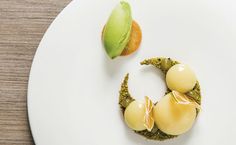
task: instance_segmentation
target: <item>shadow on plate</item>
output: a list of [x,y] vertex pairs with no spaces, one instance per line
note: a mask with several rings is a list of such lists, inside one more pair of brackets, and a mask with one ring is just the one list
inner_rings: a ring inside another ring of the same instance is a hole
[[106,70],[106,72],[109,76],[113,76],[120,72],[121,69],[122,71],[122,68],[125,64],[126,63],[130,61],[136,57],[137,56],[137,52],[135,52],[135,53],[128,56],[120,56],[114,59],[110,59],[107,55],[108,54],[105,54],[106,53],[104,49],[104,69]]

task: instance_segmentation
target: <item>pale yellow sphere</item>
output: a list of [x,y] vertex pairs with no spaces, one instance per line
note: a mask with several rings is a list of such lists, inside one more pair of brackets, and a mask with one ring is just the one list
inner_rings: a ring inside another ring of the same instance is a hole
[[192,105],[181,104],[177,104],[174,99],[172,95],[172,93],[169,93],[160,100],[161,101],[157,103],[153,110],[153,113],[155,122],[159,129],[167,134],[172,135],[179,135],[184,133],[188,131],[192,126],[195,120],[196,116],[196,108]]
[[190,68],[189,66],[182,64],[177,64],[173,66],[168,70],[168,71],[166,75],[166,81],[167,85],[170,90],[174,90],[183,93],[185,93],[193,89],[197,81],[196,77],[194,73]]
[[139,131],[144,130],[147,128],[144,125],[145,108],[145,106],[144,102],[136,101],[134,101],[130,103],[126,109],[124,113],[124,115],[125,121],[128,126],[129,127],[134,130]]

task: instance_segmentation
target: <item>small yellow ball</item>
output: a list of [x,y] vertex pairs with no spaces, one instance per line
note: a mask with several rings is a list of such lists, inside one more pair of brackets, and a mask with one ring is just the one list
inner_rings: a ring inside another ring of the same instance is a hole
[[172,66],[168,71],[166,75],[166,81],[167,85],[170,90],[174,90],[179,92],[181,93],[185,93],[193,89],[197,81],[196,77],[194,73],[190,68],[189,66],[182,64],[177,64],[173,66]]
[[195,120],[196,116],[196,109],[193,105],[185,104],[178,104],[174,99],[172,93],[169,93],[160,100],[156,105],[153,110],[154,119],[156,124],[160,130],[168,134],[173,135],[179,135],[184,133],[188,131],[192,126]]
[[145,108],[145,106],[144,102],[137,101],[133,101],[133,102],[129,104],[129,105],[126,109],[124,113],[124,115],[125,121],[128,126],[129,127],[134,130],[139,131],[144,130],[147,128],[144,125]]

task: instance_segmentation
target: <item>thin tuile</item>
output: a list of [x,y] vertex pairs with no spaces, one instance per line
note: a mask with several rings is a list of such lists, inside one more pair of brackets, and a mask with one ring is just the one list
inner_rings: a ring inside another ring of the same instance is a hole
[[145,99],[145,111],[144,122],[144,126],[146,127],[148,131],[151,131],[154,126],[154,122],[153,115],[152,111],[154,106],[153,103],[149,98],[149,97],[146,96]]
[[172,91],[173,97],[177,104],[190,105],[194,106],[195,108],[201,110],[201,106],[193,99],[192,99],[186,95],[182,93],[176,91]]

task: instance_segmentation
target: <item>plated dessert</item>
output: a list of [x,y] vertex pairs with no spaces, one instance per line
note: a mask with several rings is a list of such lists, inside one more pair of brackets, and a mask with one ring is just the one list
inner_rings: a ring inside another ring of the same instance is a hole
[[139,48],[142,38],[142,34],[141,29],[137,22],[133,20],[130,6],[127,2],[121,1],[113,10],[108,20],[103,29],[102,34],[102,39],[106,52],[111,59],[113,59],[119,56],[123,56],[128,55],[134,52]]
[[188,65],[182,64],[177,61],[173,60],[169,58],[165,58],[157,57],[158,58],[147,59],[140,63],[143,65],[152,65],[161,70],[165,74],[165,78],[167,87],[166,93],[159,101],[154,103],[146,96],[143,102],[135,99],[129,92],[128,87],[128,82],[129,74],[126,75],[122,84],[121,87],[119,99],[119,104],[121,108],[122,112],[124,116],[124,120],[129,128],[135,131],[135,133],[139,134],[149,139],[156,140],[164,140],[173,138],[186,132],[191,129],[200,110],[201,100],[200,86],[194,73]]
[[[127,126],[139,134],[149,139],[158,140],[164,140],[173,138],[188,131],[193,126],[200,108],[201,101],[200,86],[194,73],[189,66],[178,62],[169,58],[165,58],[157,57],[158,58],[147,59],[140,63],[143,65],[152,65],[161,70],[165,74],[167,89],[166,94],[157,102],[153,103],[147,95],[143,101],[135,100],[130,94],[128,90],[128,73],[126,76],[121,86],[119,102]],[[140,45],[142,37],[142,33],[138,23],[133,20],[130,6],[127,2],[121,1],[113,10],[109,18],[102,31],[102,39],[106,52],[111,59],[113,59],[119,56],[123,56],[128,55],[136,51]]]

